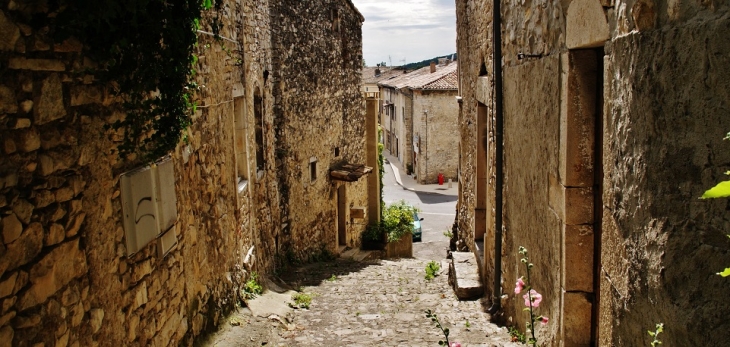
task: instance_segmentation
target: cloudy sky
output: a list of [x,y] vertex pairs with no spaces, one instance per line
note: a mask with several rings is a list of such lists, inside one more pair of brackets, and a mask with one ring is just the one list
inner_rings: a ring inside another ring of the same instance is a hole
[[373,66],[380,62],[385,62],[389,65],[402,65],[405,58],[406,63],[416,62],[431,58],[456,52],[456,35],[455,0],[351,0],[366,19],[363,25],[363,55],[368,66]]

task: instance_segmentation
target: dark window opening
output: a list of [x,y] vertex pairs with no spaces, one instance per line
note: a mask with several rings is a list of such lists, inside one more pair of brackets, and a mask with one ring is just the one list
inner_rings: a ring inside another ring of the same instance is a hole
[[316,180],[317,176],[317,163],[316,161],[312,161],[311,163],[310,161],[310,178],[312,182]]

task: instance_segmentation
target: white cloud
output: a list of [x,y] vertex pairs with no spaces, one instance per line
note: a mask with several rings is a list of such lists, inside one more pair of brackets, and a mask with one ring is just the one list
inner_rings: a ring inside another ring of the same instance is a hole
[[363,55],[368,65],[374,65],[379,62],[384,61],[389,64],[389,55],[393,65],[402,65],[404,58],[407,63],[420,61],[438,56],[456,52],[456,30],[455,5],[454,0],[351,0],[366,19],[363,25]]

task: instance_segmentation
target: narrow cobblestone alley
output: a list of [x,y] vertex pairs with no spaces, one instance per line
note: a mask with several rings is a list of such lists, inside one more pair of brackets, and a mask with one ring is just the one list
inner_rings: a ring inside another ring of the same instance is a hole
[[[490,323],[481,301],[459,301],[449,286],[445,259],[441,261],[440,275],[429,281],[424,279],[425,269],[428,259],[403,259],[362,262],[341,259],[333,262],[311,264],[286,274],[283,279],[312,297],[310,309],[295,309],[290,315],[290,323],[275,317],[260,319],[251,316],[245,309],[225,323],[226,327],[218,334],[214,334],[205,346],[436,346],[443,337],[430,320],[425,317],[424,311],[430,309],[436,313],[444,326],[450,329],[450,342],[460,342],[463,346],[512,346],[507,330]],[[271,330],[269,334],[260,333],[262,328]]]

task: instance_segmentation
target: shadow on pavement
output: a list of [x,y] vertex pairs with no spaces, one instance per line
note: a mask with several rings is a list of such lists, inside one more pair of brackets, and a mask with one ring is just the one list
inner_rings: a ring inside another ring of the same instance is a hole
[[440,203],[453,202],[458,200],[458,196],[454,195],[446,195],[438,193],[429,192],[415,191],[416,194],[422,203],[429,204],[435,204]]
[[317,286],[326,281],[333,279],[333,276],[339,277],[360,271],[365,268],[372,266],[381,266],[380,260],[364,261],[360,262],[348,259],[337,258],[337,259],[330,261],[310,263],[297,266],[290,267],[280,274],[279,278],[295,289],[301,286]]

